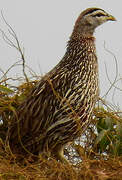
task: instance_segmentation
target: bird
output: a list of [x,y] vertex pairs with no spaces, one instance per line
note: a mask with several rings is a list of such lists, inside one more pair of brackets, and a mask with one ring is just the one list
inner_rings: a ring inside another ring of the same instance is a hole
[[72,33],[67,44],[66,51],[63,57],[55,67],[43,76],[35,86],[34,86],[25,99],[19,106],[17,110],[16,116],[8,129],[7,138],[6,143],[7,141],[13,153],[20,153],[25,152],[25,154],[29,152],[35,155],[43,154],[47,154],[52,157],[62,162],[68,162],[64,156],[64,149],[66,145],[68,145],[83,134],[91,122],[92,117],[94,108],[99,96],[99,82],[98,61],[96,51],[95,39],[94,34],[96,28],[102,24],[108,21],[116,21],[115,17],[111,15],[102,9],[97,7],[93,7],[85,10],[81,12],[75,23]]

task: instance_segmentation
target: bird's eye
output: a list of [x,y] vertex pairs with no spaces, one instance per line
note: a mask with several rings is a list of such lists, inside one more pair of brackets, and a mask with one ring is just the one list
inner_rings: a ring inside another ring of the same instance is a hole
[[106,16],[104,14],[100,13],[93,15],[93,17],[97,17]]

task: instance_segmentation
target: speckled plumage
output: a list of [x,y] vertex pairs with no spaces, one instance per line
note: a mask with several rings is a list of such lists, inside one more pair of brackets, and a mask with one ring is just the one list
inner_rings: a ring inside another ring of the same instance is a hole
[[[65,144],[71,142],[83,133],[86,129],[90,123],[91,118],[93,109],[97,100],[99,92],[98,77],[98,64],[96,55],[95,40],[93,36],[93,32],[96,27],[97,19],[93,27],[89,27],[88,20],[91,22],[92,21],[88,19],[88,15],[95,16],[95,12],[98,16],[97,11],[99,11],[99,17],[101,11],[101,14],[106,12],[98,8],[91,8],[81,13],[75,24],[74,29],[67,46],[66,52],[64,56],[57,66],[52,69],[49,73],[47,73],[33,89],[30,93],[25,101],[20,106],[17,113],[18,113],[19,127],[22,144],[24,145],[27,150],[35,154],[46,152],[50,151],[56,158],[62,160],[63,150]],[[19,150],[22,149],[19,141],[17,127],[17,122],[9,129],[8,135],[9,143],[12,150],[14,151],[18,148]],[[86,17],[86,21],[82,19]],[[107,12],[105,16],[108,16]]]

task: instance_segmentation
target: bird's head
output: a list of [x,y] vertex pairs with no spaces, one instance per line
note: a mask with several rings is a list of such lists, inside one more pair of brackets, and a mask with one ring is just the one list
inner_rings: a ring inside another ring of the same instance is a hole
[[89,8],[87,9],[80,14],[75,24],[74,28],[74,32],[77,33],[82,34],[87,36],[92,35],[95,29],[95,28],[104,23],[108,21],[116,21],[116,19],[114,17],[103,10],[99,8]]

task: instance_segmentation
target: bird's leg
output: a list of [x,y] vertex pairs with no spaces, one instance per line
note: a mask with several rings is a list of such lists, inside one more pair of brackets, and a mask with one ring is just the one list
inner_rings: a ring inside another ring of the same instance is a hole
[[58,160],[63,163],[68,163],[69,164],[68,160],[64,157],[64,146],[62,145],[57,145],[52,151],[52,156]]

